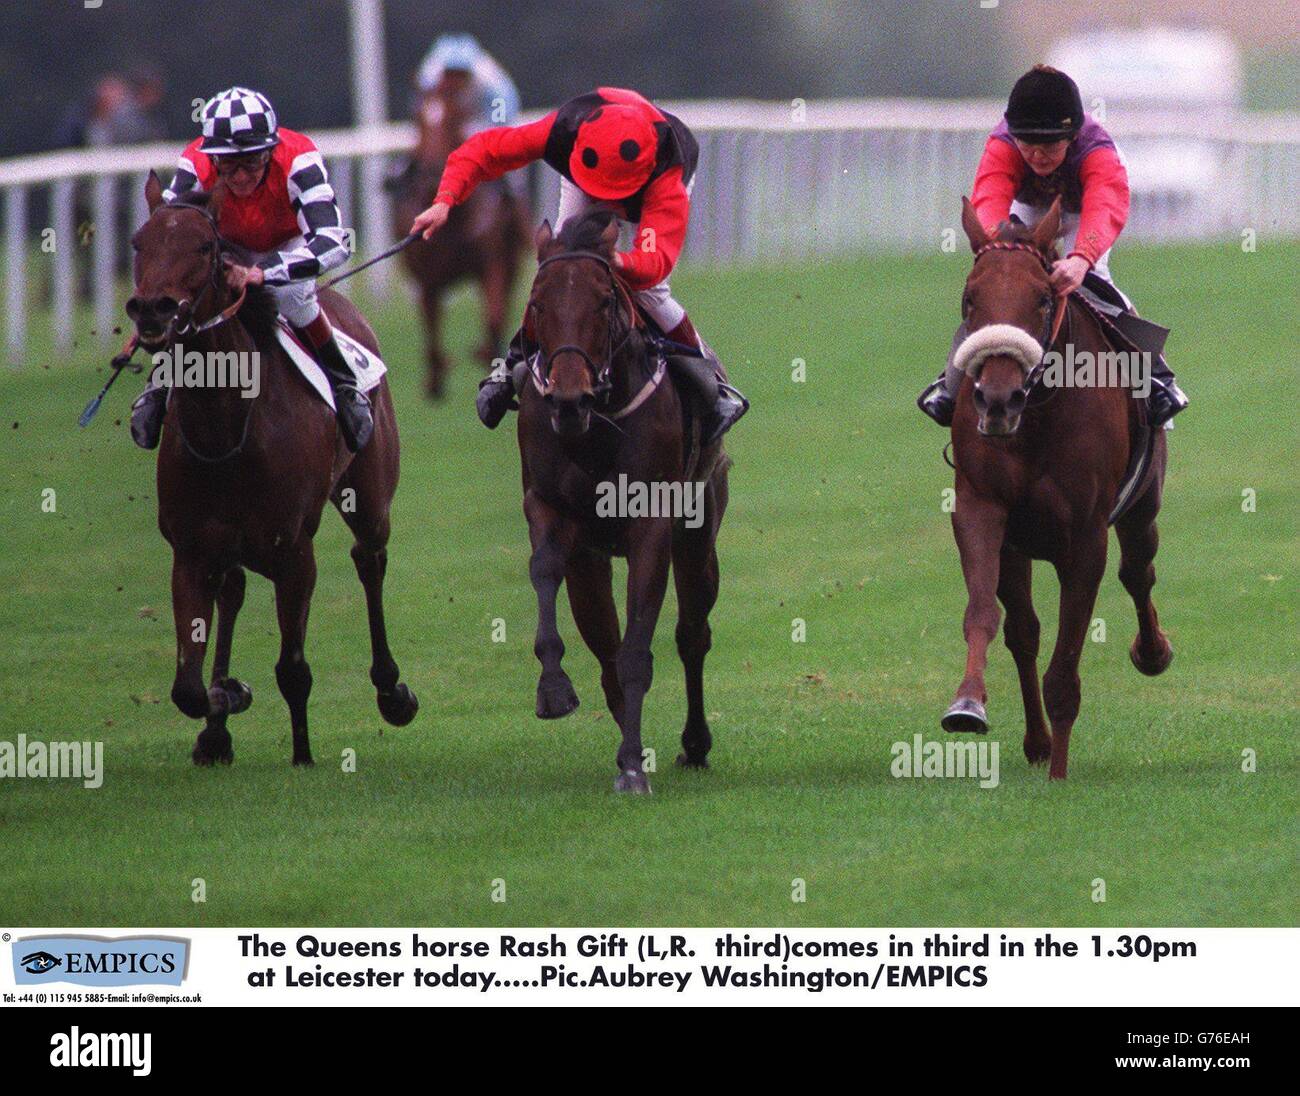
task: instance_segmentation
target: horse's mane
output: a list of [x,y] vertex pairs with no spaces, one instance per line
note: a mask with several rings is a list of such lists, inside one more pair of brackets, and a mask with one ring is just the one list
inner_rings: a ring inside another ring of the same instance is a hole
[[[994,236],[997,242],[1035,244],[1032,238],[1033,230],[1014,216],[999,223]],[[1057,260],[1060,256],[1055,244],[1044,250],[1045,257],[1050,260]]]
[[[243,305],[237,314],[237,318],[255,339],[261,337],[274,337],[278,311],[274,296],[268,287],[249,284]],[[197,210],[216,221],[212,207],[214,192],[192,191],[167,204],[168,208],[189,208]],[[239,265],[252,265],[252,253],[247,249],[219,235],[221,256],[232,258]]]
[[603,234],[615,216],[611,211],[600,209],[592,209],[575,218],[568,220],[561,228],[557,238],[566,251],[594,252],[604,254]]

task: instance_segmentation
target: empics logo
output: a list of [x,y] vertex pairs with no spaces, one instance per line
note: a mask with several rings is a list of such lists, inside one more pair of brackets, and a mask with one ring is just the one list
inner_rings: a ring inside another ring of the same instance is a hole
[[46,974],[60,965],[60,959],[44,951],[37,951],[24,956],[18,961],[24,971],[33,975],[41,975]]
[[186,970],[188,951],[188,940],[140,937],[109,938],[68,936],[28,938],[13,943],[13,966],[16,985],[63,982],[92,986],[113,987],[140,984],[181,985]]

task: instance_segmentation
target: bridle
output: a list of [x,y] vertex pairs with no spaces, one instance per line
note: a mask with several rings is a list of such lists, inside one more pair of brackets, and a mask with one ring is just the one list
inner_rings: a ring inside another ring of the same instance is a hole
[[[609,260],[596,252],[574,251],[554,255],[541,261],[538,266],[538,276],[546,266],[565,261],[587,260],[597,262],[609,277],[609,288],[605,306],[607,313],[607,344],[604,362],[596,362],[586,350],[575,344],[565,344],[554,348],[543,355],[539,352],[529,356],[528,363],[534,382],[543,396],[549,395],[552,390],[550,375],[554,360],[562,354],[569,353],[580,356],[593,378],[593,395],[599,400],[611,391],[613,362],[629,340],[639,324],[637,313],[627,289],[616,275]],[[615,341],[615,330],[625,309],[626,318],[622,336]],[[536,307],[530,300],[529,308],[530,312]]]
[[[1046,367],[1046,356],[1056,341],[1068,312],[1068,296],[1054,294],[1054,306],[1045,321],[1043,332],[1038,339],[1041,349],[1041,353],[1038,362],[1026,372],[1020,389],[1027,397],[1037,385]],[[1052,258],[1036,245],[1023,242],[992,241],[983,245],[975,252],[974,263],[986,254],[995,251],[1021,251],[1031,253],[1050,277],[1052,266]]]
[[157,208],[189,210],[200,214],[211,228],[213,233],[212,260],[209,276],[193,303],[186,299],[179,300],[176,312],[169,321],[165,335],[167,345],[171,345],[177,337],[202,333],[230,320],[241,308],[246,298],[247,286],[242,288],[237,298],[229,305],[207,320],[196,324],[193,318],[209,292],[219,290],[222,283],[221,275],[224,255],[222,238],[215,217],[209,209],[192,203],[179,200]]
[[[157,208],[177,208],[191,210],[202,215],[213,231],[212,263],[208,278],[193,302],[183,299],[178,303],[176,312],[168,322],[165,334],[165,346],[173,347],[178,337],[202,333],[230,320],[241,308],[246,298],[247,288],[243,286],[238,296],[231,304],[205,321],[195,324],[193,316],[209,292],[219,290],[222,283],[223,243],[215,217],[208,208],[179,200]],[[184,450],[193,458],[201,463],[212,465],[223,463],[238,456],[245,447],[249,437],[254,409],[257,401],[253,400],[246,413],[239,441],[227,451],[217,456],[209,456],[197,450],[185,435],[178,412],[176,419],[177,434]],[[174,390],[169,386],[166,399],[169,405]],[[183,323],[177,322],[184,315]]]

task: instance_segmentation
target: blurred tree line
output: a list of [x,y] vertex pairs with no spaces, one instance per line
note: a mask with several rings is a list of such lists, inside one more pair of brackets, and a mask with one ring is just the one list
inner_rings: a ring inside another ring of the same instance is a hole
[[[471,31],[514,74],[526,106],[548,105],[599,84],[630,86],[656,98],[748,97],[765,99],[913,95],[944,97],[1000,94],[1006,83],[996,11],[947,0],[608,0],[385,0],[389,117],[409,114],[412,74],[433,38],[446,31]],[[286,124],[302,130],[347,125],[351,120],[351,81],[346,0],[99,0],[99,7],[85,7],[85,0],[12,0],[0,7],[0,93],[7,109],[0,125],[0,156],[56,147],[72,106],[86,101],[104,73],[152,66],[166,87],[160,123],[171,137],[193,136],[192,103],[234,83],[266,91]]]

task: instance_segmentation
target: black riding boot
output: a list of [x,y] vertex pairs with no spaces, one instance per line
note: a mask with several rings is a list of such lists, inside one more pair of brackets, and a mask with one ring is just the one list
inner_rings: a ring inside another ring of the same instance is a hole
[[328,378],[335,402],[337,420],[346,446],[353,454],[364,447],[372,435],[374,426],[370,401],[356,386],[355,373],[343,355],[323,311],[314,321],[300,332],[314,349],[318,362]]
[[1187,407],[1189,403],[1188,397],[1180,389],[1162,354],[1156,356],[1152,371],[1150,395],[1148,401],[1153,427],[1159,428],[1170,422],[1172,418]]
[[166,410],[167,396],[167,389],[150,383],[132,404],[130,425],[131,435],[136,445],[146,450],[153,450],[159,443]]
[[506,358],[501,362],[480,382],[476,402],[476,409],[481,421],[490,429],[495,429],[508,411],[519,409],[512,371],[525,360],[524,336],[521,328],[510,341]]

